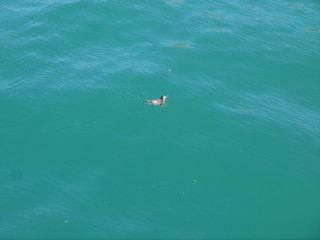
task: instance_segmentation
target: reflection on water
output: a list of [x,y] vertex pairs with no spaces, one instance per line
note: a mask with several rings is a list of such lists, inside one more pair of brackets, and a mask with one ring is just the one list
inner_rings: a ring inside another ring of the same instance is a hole
[[221,29],[209,29],[209,31],[222,32],[226,31],[227,30]]
[[304,29],[307,31],[316,32],[320,32],[320,29]]
[[209,13],[207,14],[199,14],[202,16],[209,17],[224,18],[225,16],[220,14],[212,13],[211,14]]
[[170,45],[179,46],[187,46],[187,44],[185,43],[173,43]]
[[93,64],[86,64],[82,66],[82,68],[86,68],[92,65]]

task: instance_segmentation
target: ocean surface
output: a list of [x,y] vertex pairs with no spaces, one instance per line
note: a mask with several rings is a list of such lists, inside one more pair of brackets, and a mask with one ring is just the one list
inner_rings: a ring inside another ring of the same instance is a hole
[[[2,0],[0,11],[0,111],[0,239],[320,239],[320,0],[271,0],[261,1],[247,0],[71,0]],[[144,105],[143,100],[159,97],[163,94],[169,94],[164,107]]]

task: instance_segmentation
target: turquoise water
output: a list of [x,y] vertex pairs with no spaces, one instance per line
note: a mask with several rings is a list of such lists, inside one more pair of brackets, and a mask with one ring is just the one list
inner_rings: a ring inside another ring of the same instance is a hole
[[[0,61],[0,184],[0,239],[74,239],[78,238],[201,239],[320,239],[320,229],[320,4],[318,0],[269,1],[147,0],[108,1],[60,0],[40,1],[4,0],[1,8]],[[165,109],[142,104],[144,100],[159,97],[163,94],[169,94]]]

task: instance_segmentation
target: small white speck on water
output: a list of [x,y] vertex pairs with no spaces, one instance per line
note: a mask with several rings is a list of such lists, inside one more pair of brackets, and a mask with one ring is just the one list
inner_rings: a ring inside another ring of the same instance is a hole
[[168,69],[168,71],[172,71],[172,69]]
[[68,223],[70,221],[65,220],[64,223]]
[[199,181],[196,179],[194,179],[193,182],[195,182],[195,183]]

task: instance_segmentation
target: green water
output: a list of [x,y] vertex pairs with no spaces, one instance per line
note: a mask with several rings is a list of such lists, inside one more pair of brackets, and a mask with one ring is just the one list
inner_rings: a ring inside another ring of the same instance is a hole
[[[161,0],[95,1],[74,0],[28,1],[3,1],[0,17],[2,23],[0,52],[2,57],[0,64],[0,185],[0,239],[152,239],[320,239],[320,45],[319,1],[221,1],[165,1]],[[145,99],[158,98],[163,94],[169,94],[165,109],[142,104]]]

